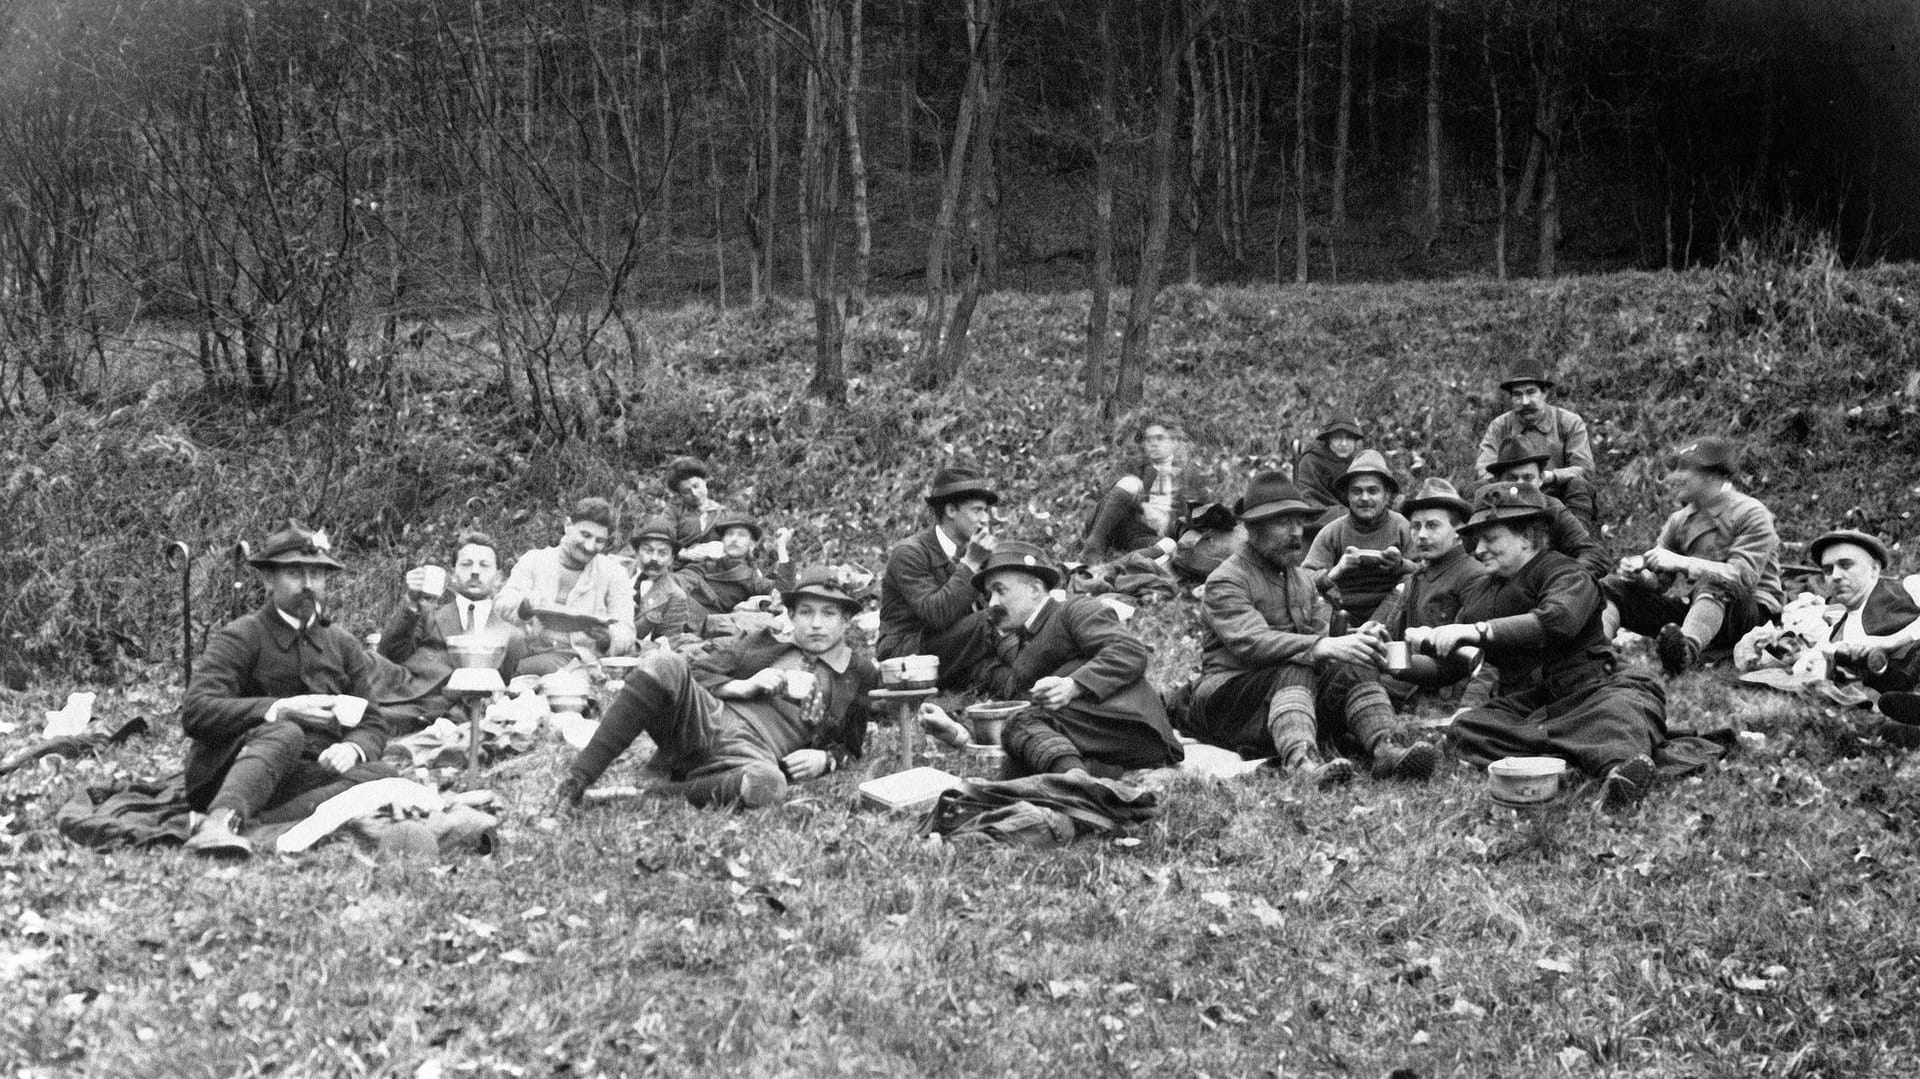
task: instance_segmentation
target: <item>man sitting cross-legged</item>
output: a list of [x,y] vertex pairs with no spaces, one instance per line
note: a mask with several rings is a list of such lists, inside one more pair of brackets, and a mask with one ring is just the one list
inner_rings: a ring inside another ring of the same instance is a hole
[[827,775],[845,760],[862,754],[869,717],[868,692],[878,684],[878,668],[849,647],[844,636],[861,605],[823,571],[808,572],[785,596],[792,628],[790,640],[769,628],[727,640],[691,661],[666,649],[646,652],[626,679],[588,745],[576,755],[555,796],[562,807],[579,806],[585,792],[643,731],[659,746],[651,768],[666,774],[688,801],[696,805],[772,806],[784,800],[789,784]]
[[[377,703],[366,703],[372,692],[372,663],[354,635],[327,622],[321,610],[332,574],[345,568],[332,557],[326,534],[293,524],[269,537],[249,562],[266,583],[267,605],[224,626],[209,642],[182,699],[181,722],[188,739],[184,780],[189,804],[206,815],[185,844],[189,851],[208,856],[245,858],[252,846],[240,833],[259,814],[298,802],[318,805],[317,792],[397,774],[378,762],[388,738],[387,720]],[[360,698],[365,712],[355,716],[341,696]]]
[[454,709],[442,691],[454,668],[448,653],[448,638],[473,634],[505,648],[497,668],[503,680],[513,678],[526,649],[523,633],[495,609],[493,598],[503,581],[493,540],[480,532],[460,536],[448,581],[452,594],[427,594],[427,567],[411,569],[405,579],[406,595],[391,615],[378,643],[375,696],[396,735],[410,734]]
[[1772,513],[1760,501],[1734,488],[1738,452],[1732,442],[1719,438],[1702,438],[1682,448],[1667,482],[1683,506],[1668,517],[1653,547],[1642,555],[1621,559],[1618,574],[1602,581],[1609,640],[1621,628],[1645,635],[1657,635],[1656,652],[1667,675],[1676,675],[1696,665],[1704,651],[1716,645],[1730,649],[1752,627],[1777,618],[1783,605],[1778,537]]
[[1456,750],[1469,762],[1479,766],[1507,756],[1557,756],[1602,781],[1600,806],[1611,813],[1630,810],[1645,798],[1655,777],[1652,754],[1665,739],[1665,692],[1659,680],[1642,667],[1626,668],[1603,634],[1600,592],[1590,574],[1546,545],[1548,511],[1542,493],[1510,484],[1484,502],[1461,532],[1489,574],[1468,588],[1456,622],[1417,632],[1443,658],[1466,646],[1479,647],[1500,675],[1494,698],[1486,705],[1456,714],[1452,727]]
[[1039,548],[1025,542],[1001,542],[973,578],[974,587],[988,596],[988,614],[998,628],[997,647],[1001,663],[989,687],[999,697],[1031,699],[1033,706],[1010,720],[1002,735],[1011,774],[1085,772],[1113,779],[1128,770],[1172,765],[1184,758],[1180,743],[1169,724],[1162,697],[1145,678],[1152,650],[1126,628],[1107,604],[1086,595],[1055,599],[1050,592],[1061,576]]
[[1375,778],[1428,779],[1439,761],[1436,749],[1425,742],[1408,742],[1378,677],[1385,650],[1381,638],[1368,632],[1329,636],[1330,611],[1300,564],[1302,525],[1320,512],[1280,471],[1255,475],[1235,509],[1247,530],[1242,548],[1211,574],[1205,585],[1201,620],[1203,660],[1183,729],[1198,739],[1254,757],[1271,756],[1279,767],[1322,785],[1350,780],[1354,766],[1344,755],[1323,759],[1322,750],[1368,754]]

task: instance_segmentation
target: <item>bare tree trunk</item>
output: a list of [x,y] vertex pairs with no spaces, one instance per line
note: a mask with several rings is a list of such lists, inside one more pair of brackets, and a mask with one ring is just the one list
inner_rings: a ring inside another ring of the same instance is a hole
[[923,387],[943,385],[949,375],[941,364],[947,350],[949,282],[947,260],[952,231],[966,179],[975,118],[984,90],[987,62],[986,24],[997,20],[996,0],[966,0],[970,49],[969,71],[961,95],[936,217],[929,236],[919,358],[915,381]]
[[851,0],[846,87],[843,105],[852,193],[852,209],[855,234],[854,262],[847,309],[849,338],[866,312],[872,250],[872,229],[870,213],[868,179],[860,122],[860,101],[862,86],[864,51],[864,0]]
[[993,272],[994,218],[994,145],[998,117],[1005,86],[1004,57],[999,34],[999,20],[996,14],[984,27],[987,61],[986,76],[981,84],[982,98],[976,108],[977,128],[968,175],[967,275],[946,332],[945,349],[942,359],[943,381],[952,379],[964,368],[970,346],[969,327],[981,293]]
[[801,181],[804,274],[815,315],[815,370],[808,389],[809,396],[834,404],[844,404],[847,390],[845,353],[846,297],[840,290],[837,270],[839,207],[839,135],[848,128],[833,112],[850,104],[848,43],[843,31],[838,0],[808,0],[808,62],[807,67]]
[[1309,280],[1309,253],[1307,160],[1309,139],[1309,102],[1313,19],[1312,0],[1299,0],[1297,11],[1300,19],[1296,51],[1294,171],[1295,283],[1304,284]]
[[1138,407],[1144,399],[1144,371],[1153,317],[1167,245],[1172,203],[1172,143],[1179,116],[1181,59],[1195,27],[1190,21],[1183,29],[1175,27],[1175,20],[1183,17],[1182,4],[1167,3],[1162,10],[1155,118],[1148,165],[1151,187],[1148,222],[1128,310],[1123,345],[1112,394],[1104,404],[1103,415],[1109,419]]
[[1426,202],[1424,247],[1430,252],[1440,235],[1442,198],[1440,65],[1439,0],[1427,0],[1427,29],[1428,63],[1426,94]]
[[1339,79],[1332,175],[1331,201],[1327,242],[1331,275],[1338,280],[1339,241],[1346,222],[1346,191],[1350,146],[1350,134],[1352,110],[1352,65],[1353,23],[1352,0],[1341,0],[1339,51]]
[[1483,28],[1482,43],[1483,63],[1487,70],[1492,113],[1496,207],[1494,250],[1497,279],[1504,281],[1508,278],[1507,252],[1508,234],[1508,197],[1506,171],[1506,148],[1503,108],[1498,76],[1492,49],[1492,22],[1491,18]]
[[1538,273],[1545,278],[1555,275],[1560,228],[1557,179],[1560,144],[1561,106],[1557,88],[1547,110],[1547,128],[1543,138],[1540,173]]
[[1086,329],[1083,383],[1089,400],[1103,403],[1108,393],[1108,362],[1114,253],[1113,210],[1114,167],[1112,158],[1116,134],[1117,93],[1110,4],[1096,4],[1096,40],[1099,86],[1095,107],[1097,122],[1094,146],[1094,176],[1093,259],[1090,271],[1090,298]]
[[1202,222],[1201,194],[1208,155],[1207,95],[1204,90],[1203,77],[1196,44],[1190,41],[1185,56],[1191,92],[1190,140],[1187,167],[1187,185],[1182,202],[1183,220],[1187,235],[1185,280],[1189,284],[1197,284],[1199,273],[1198,249]]

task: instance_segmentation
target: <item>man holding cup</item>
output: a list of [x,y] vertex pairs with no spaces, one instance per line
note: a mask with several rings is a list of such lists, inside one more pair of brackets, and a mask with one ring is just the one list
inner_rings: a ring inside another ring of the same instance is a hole
[[410,570],[405,577],[406,595],[396,607],[382,633],[376,652],[379,657],[375,695],[396,734],[409,734],[455,709],[440,692],[457,664],[449,654],[448,639],[459,638],[490,648],[503,650],[497,668],[504,680],[513,678],[526,651],[525,636],[496,606],[493,600],[503,581],[494,540],[476,531],[459,537],[451,575],[442,567],[427,564]]
[[1461,545],[1457,530],[1471,517],[1471,507],[1448,480],[1431,478],[1423,482],[1402,505],[1413,535],[1412,558],[1419,568],[1375,611],[1375,621],[1389,640],[1388,676],[1382,680],[1391,697],[1404,706],[1414,704],[1424,693],[1440,698],[1459,699],[1459,687],[1473,672],[1472,654],[1465,649],[1441,660],[1428,653],[1416,653],[1409,644],[1419,638],[1418,629],[1455,622],[1464,591],[1486,573]]
[[674,780],[674,789],[695,805],[771,806],[785,799],[789,784],[822,777],[862,753],[869,716],[868,692],[878,684],[879,672],[873,661],[855,654],[844,637],[861,604],[824,570],[807,572],[785,596],[792,628],[790,638],[769,628],[725,641],[693,660],[665,649],[645,652],[607,709],[591,741],[576,755],[555,796],[560,808],[578,807],[586,791],[643,731],[659,746],[650,768]]
[[206,813],[186,843],[188,851],[214,857],[247,858],[252,846],[240,833],[257,814],[278,809],[287,820],[298,819],[336,789],[396,774],[378,761],[390,733],[384,711],[367,703],[372,691],[372,664],[357,638],[326,620],[322,607],[332,575],[345,567],[332,556],[326,534],[293,523],[268,537],[249,561],[267,587],[268,603],[223,627],[210,639],[182,699],[181,722],[188,741],[185,764],[186,795],[194,810]]
[[1438,765],[1439,753],[1429,742],[1409,741],[1378,678],[1387,651],[1380,634],[1370,632],[1330,633],[1330,608],[1301,566],[1303,527],[1322,512],[1282,472],[1264,472],[1253,477],[1235,509],[1247,532],[1243,546],[1207,578],[1201,615],[1203,659],[1183,729],[1201,740],[1253,757],[1271,757],[1275,766],[1320,786],[1348,782],[1355,772],[1347,753],[1365,754],[1375,778],[1429,779]]
[[1180,741],[1170,726],[1161,696],[1145,678],[1153,650],[1127,629],[1107,604],[1088,596],[1052,597],[1061,573],[1037,546],[1003,540],[972,579],[973,587],[988,597],[988,615],[998,628],[996,647],[1000,660],[989,688],[996,696],[1028,698],[1034,705],[1011,719],[1001,737],[1012,774],[1085,772],[1114,779],[1131,769],[1171,766],[1184,759]]

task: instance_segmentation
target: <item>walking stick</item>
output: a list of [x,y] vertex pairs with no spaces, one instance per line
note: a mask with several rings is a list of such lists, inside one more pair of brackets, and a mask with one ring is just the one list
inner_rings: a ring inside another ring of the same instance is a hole
[[194,558],[192,550],[185,542],[174,541],[167,548],[166,555],[169,565],[177,565],[181,576],[181,603],[183,687],[191,682],[193,663],[193,651],[191,569]]

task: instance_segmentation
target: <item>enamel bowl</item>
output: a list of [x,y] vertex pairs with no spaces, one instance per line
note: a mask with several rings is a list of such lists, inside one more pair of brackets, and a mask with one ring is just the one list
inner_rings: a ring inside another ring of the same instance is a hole
[[1564,760],[1548,757],[1510,757],[1494,761],[1487,766],[1490,796],[1497,802],[1510,805],[1534,805],[1551,800],[1558,793],[1567,766]]

